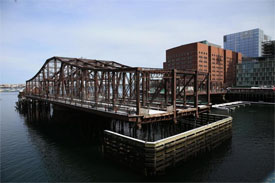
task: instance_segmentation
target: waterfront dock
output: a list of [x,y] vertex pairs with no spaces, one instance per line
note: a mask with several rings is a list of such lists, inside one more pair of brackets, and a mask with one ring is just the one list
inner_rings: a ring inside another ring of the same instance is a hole
[[237,101],[235,102],[231,102],[219,104],[212,105],[212,108],[215,109],[225,110],[229,111],[232,110],[236,110],[234,109],[242,106],[251,105],[251,102],[247,101]]
[[247,101],[260,102],[258,101],[266,102],[275,103],[275,88],[269,87],[270,88],[253,87],[249,87],[245,88],[241,87],[233,87],[235,88],[231,88],[228,90],[226,95],[228,100],[233,101]]

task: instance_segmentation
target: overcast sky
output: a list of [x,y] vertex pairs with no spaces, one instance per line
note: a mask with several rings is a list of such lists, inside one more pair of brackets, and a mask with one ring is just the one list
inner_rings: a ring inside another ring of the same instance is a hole
[[152,0],[100,0],[96,1],[86,0],[0,0],[0,84],[7,83],[23,83],[34,75],[41,67],[47,58],[54,56],[79,57],[107,60],[113,60],[131,66],[157,67],[161,69],[165,56],[165,49],[193,42],[204,40],[223,45],[223,35],[256,28],[260,28],[274,39],[275,35],[274,30],[275,5],[274,0]]

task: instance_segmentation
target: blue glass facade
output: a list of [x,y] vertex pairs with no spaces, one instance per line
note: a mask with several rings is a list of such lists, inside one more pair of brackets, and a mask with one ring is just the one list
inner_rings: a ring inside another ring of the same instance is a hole
[[263,31],[262,30],[257,28],[258,29],[254,29],[246,31],[230,34],[224,36],[224,40],[223,41],[224,45],[224,49],[228,49],[236,52],[240,52],[244,55],[242,56],[253,57],[258,57],[262,56],[262,42],[267,41],[271,39],[270,36],[265,35]]

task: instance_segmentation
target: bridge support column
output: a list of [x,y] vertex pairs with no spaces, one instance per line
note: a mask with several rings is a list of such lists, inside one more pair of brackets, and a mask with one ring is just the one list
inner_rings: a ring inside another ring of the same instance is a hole
[[169,95],[168,86],[168,82],[166,78],[164,79],[165,81],[164,80],[165,84],[165,95],[164,93],[165,97],[165,105],[167,108],[168,102],[168,93]]
[[135,89],[136,87],[136,115],[140,115],[140,73],[139,68],[137,68],[136,73],[136,79],[135,77],[136,82],[135,85],[136,83]]
[[196,108],[196,118],[198,118],[199,117],[198,112],[198,82],[197,84],[198,78],[198,73],[199,72],[195,71],[194,80],[194,108]]
[[186,94],[186,75],[184,75],[184,81],[183,79],[184,85],[184,92],[183,90],[184,94],[184,105],[185,107],[187,102],[186,99],[187,101]]
[[95,105],[97,108],[98,98],[98,75],[96,70],[94,73],[94,95]]
[[113,110],[116,110],[116,92],[115,85],[115,81],[116,77],[115,79],[116,75],[115,72],[112,72],[112,96]]
[[171,103],[173,104],[173,119],[174,123],[177,123],[176,108],[176,89],[177,83],[176,85],[177,77],[176,79],[177,74],[177,70],[175,69],[173,69],[172,76],[172,88],[171,86],[172,90],[172,95],[171,99],[172,99]]
[[211,100],[210,97],[210,71],[207,76],[207,105],[210,105]]
[[146,80],[145,76],[146,78],[145,73],[142,73],[142,106],[145,107],[146,106],[145,95],[145,78]]

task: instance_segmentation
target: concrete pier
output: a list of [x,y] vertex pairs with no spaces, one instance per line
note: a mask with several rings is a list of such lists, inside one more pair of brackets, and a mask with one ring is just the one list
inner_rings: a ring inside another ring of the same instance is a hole
[[232,118],[227,116],[208,114],[200,114],[200,120],[204,125],[200,126],[170,137],[152,142],[145,141],[116,133],[111,131],[105,130],[104,135],[104,153],[105,157],[115,160],[138,171],[143,173],[145,175],[155,175],[164,173],[167,168],[173,167],[180,162],[186,160],[191,157],[199,155],[198,153],[207,151],[212,149],[227,139],[231,138],[232,122]]

